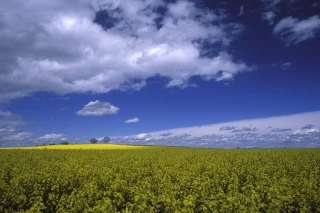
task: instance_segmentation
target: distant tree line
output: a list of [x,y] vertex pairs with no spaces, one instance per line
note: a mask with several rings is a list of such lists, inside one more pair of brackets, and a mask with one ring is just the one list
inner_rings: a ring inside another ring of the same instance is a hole
[[[98,143],[98,139],[96,138],[91,138],[89,142],[92,144],[97,144]],[[103,139],[103,143],[109,143],[110,141],[110,137],[104,137]]]
[[59,143],[53,143],[47,144],[35,145],[38,146],[45,146],[58,145],[69,145],[69,142],[67,141],[63,141]]

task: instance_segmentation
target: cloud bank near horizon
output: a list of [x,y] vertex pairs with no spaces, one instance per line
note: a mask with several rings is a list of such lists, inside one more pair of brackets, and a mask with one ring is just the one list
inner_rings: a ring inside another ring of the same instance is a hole
[[215,124],[199,126],[184,128],[180,128],[148,133],[141,133],[136,135],[112,138],[113,143],[120,143],[168,145],[173,146],[209,147],[225,148],[240,147],[248,148],[253,147],[259,147],[263,148],[272,147],[316,147],[320,148],[320,111],[281,116],[266,118],[237,121]]
[[[280,147],[313,147],[320,148],[320,111],[310,112],[291,115],[266,118],[253,119],[229,122],[183,128],[172,129],[154,132],[142,133],[136,135],[111,137],[111,143],[126,144],[159,145],[201,147],[230,148],[241,147],[245,148],[256,147],[266,148],[271,147],[275,148]],[[0,128],[0,146],[4,147],[15,146],[27,146],[52,142],[59,142],[62,140],[67,140],[72,143],[88,143],[88,138],[69,138],[65,135],[61,134],[49,134],[39,137],[35,137],[32,133],[20,131],[16,128]],[[10,114],[7,112],[1,114],[8,115]],[[102,137],[96,137],[101,139]]]

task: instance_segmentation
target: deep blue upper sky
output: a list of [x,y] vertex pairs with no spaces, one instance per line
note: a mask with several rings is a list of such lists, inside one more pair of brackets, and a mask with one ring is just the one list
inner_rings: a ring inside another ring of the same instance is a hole
[[[157,2],[136,0],[125,4],[121,1],[98,1],[94,4],[89,0],[64,4],[64,1],[41,2],[16,0],[0,3],[0,64],[0,126],[0,141],[10,141],[14,144],[23,140],[38,141],[45,141],[80,138],[86,140],[91,137],[112,136],[121,136],[181,127],[293,114],[320,110],[320,74],[319,70],[320,56],[320,1],[282,1],[278,0],[244,1],[228,1],[216,3],[209,1],[161,1]],[[29,17],[30,12],[35,13],[34,17]]]

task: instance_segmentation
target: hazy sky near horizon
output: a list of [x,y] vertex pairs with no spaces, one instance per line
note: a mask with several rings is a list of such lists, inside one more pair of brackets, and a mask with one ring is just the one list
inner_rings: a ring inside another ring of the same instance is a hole
[[[170,129],[278,116],[283,116],[320,110],[320,53],[320,2],[316,0],[292,0],[288,1],[274,0],[236,1],[134,0],[130,1],[110,0],[11,0],[0,2],[0,146],[4,146],[56,142],[63,140],[76,141],[88,141],[91,137],[136,135]],[[320,126],[312,126],[312,135]],[[302,128],[310,123],[301,123]]]

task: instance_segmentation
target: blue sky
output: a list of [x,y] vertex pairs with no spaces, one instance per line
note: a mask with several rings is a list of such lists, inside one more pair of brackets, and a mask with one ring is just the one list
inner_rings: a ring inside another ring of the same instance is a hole
[[[114,140],[125,144],[127,136],[134,136],[145,143],[151,140],[151,132],[211,124],[221,124],[218,129],[228,122],[243,120],[249,122],[239,123],[238,129],[254,124],[252,119],[276,117],[278,127],[292,130],[274,139],[286,141],[281,145],[259,138],[259,146],[320,146],[319,124],[316,120],[311,123],[307,112],[318,118],[320,107],[320,74],[319,70],[320,58],[320,1],[291,1],[271,0],[211,2],[202,0],[192,1],[146,1],[136,0],[128,2],[117,0],[105,0],[57,1],[13,0],[0,3],[0,94],[0,146],[19,146],[68,140],[75,143],[86,142],[93,137],[111,136]],[[299,122],[300,128],[284,121],[282,116],[289,115],[292,123]],[[297,145],[295,133],[304,138],[305,142]],[[184,137],[170,141],[170,145],[179,145]],[[240,145],[248,146],[249,136],[245,136]],[[199,138],[193,138],[192,146],[198,146]],[[151,142],[165,144],[163,137]],[[232,147],[240,144],[233,138],[238,143],[228,143]],[[205,146],[223,146],[214,143]],[[302,128],[311,125],[308,131]],[[211,140],[226,140],[219,137]],[[267,134],[260,129],[259,134]],[[182,135],[189,134],[186,129]],[[203,137],[210,133],[204,132]]]

